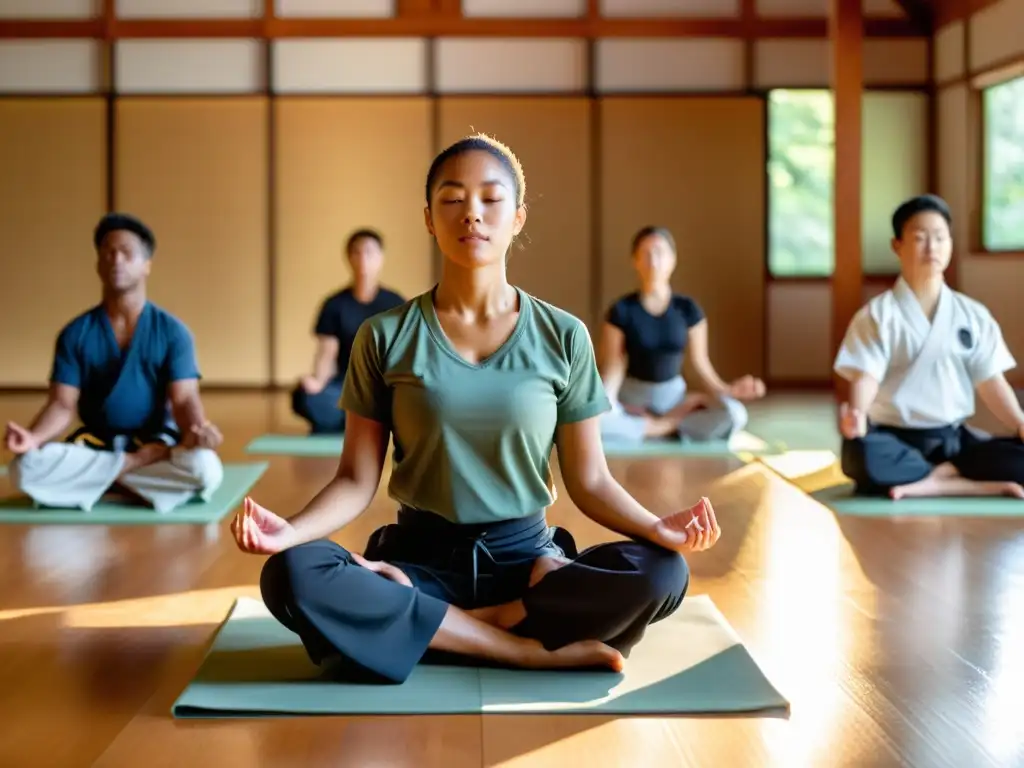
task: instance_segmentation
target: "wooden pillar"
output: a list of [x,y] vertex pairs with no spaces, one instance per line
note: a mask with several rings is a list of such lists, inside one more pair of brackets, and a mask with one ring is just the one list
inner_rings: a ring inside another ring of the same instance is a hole
[[[834,230],[835,265],[832,283],[832,350],[834,356],[852,318],[862,303],[862,236],[861,231],[863,51],[863,23],[861,3],[848,0],[830,0],[829,28],[830,32],[835,131]],[[845,400],[848,393],[846,382],[834,376],[837,398]]]

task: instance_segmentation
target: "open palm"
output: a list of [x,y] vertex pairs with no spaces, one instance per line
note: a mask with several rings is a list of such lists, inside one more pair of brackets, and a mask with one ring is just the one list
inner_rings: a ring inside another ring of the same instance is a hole
[[232,521],[231,530],[240,549],[245,552],[255,554],[275,554],[293,545],[295,538],[295,530],[287,520],[261,506],[247,496],[244,500],[242,509]]

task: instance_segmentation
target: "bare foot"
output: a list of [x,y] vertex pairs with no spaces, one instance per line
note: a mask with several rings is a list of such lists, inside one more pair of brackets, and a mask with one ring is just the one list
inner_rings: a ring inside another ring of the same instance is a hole
[[624,658],[619,651],[596,640],[587,640],[573,643],[551,652],[542,657],[535,668],[607,667],[616,672],[622,672],[625,663]]
[[539,582],[549,573],[559,569],[571,563],[570,559],[558,556],[541,556],[534,562],[529,581],[529,586],[533,587]]
[[[517,600],[498,605],[472,609],[467,611],[471,616],[492,626],[508,630],[522,622],[526,615],[526,610],[521,600]],[[533,587],[543,579],[546,575],[571,563],[570,559],[562,557],[548,556],[543,556],[536,559],[533,565],[528,583],[528,587]]]
[[151,443],[143,446],[133,453],[125,453],[125,461],[121,472],[121,476],[137,470],[143,467],[169,458],[171,453],[170,447],[166,445],[157,443]]
[[941,477],[933,475],[918,482],[892,488],[890,492],[891,498],[895,500],[916,497],[940,497],[963,496],[977,497],[994,496],[1008,496],[1024,499],[1024,487],[1017,483],[1009,482],[989,482],[975,481],[960,477]]

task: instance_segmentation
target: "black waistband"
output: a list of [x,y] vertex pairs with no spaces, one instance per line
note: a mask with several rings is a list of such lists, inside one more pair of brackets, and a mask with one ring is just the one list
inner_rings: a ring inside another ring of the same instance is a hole
[[873,423],[870,427],[876,431],[888,432],[898,437],[902,435],[909,438],[930,439],[945,439],[960,434],[961,424],[953,424],[934,427],[920,427],[922,428],[897,426]]
[[427,535],[440,537],[454,542],[479,540],[496,541],[509,537],[516,537],[535,530],[539,532],[546,527],[546,512],[542,510],[525,517],[486,523],[465,524],[452,522],[433,512],[403,506],[398,510],[397,519],[398,525],[422,531]]

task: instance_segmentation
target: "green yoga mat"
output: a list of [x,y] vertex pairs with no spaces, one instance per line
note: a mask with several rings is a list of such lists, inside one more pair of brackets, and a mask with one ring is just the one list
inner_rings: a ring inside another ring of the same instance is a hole
[[159,514],[147,506],[99,502],[88,512],[77,509],[37,508],[24,495],[0,500],[0,524],[70,524],[127,525],[200,524],[218,522],[237,506],[269,467],[267,463],[225,464],[223,482],[208,503],[197,500],[166,514]]
[[1007,517],[1024,516],[1024,499],[1005,497],[962,497],[916,498],[893,500],[881,497],[860,497],[853,495],[853,484],[844,484],[818,490],[810,494],[814,498],[840,515],[867,517],[932,516],[955,517]]
[[629,457],[726,457],[743,453],[760,454],[769,454],[779,452],[781,447],[767,442],[747,432],[739,432],[729,441],[717,441],[689,442],[674,440],[652,439],[637,443],[604,441],[605,455],[610,458]]
[[252,455],[279,455],[305,457],[340,457],[342,451],[343,439],[342,435],[304,435],[266,434],[255,439],[246,446],[246,453]]
[[577,713],[582,714],[756,714],[779,717],[788,715],[789,703],[770,682],[709,598],[702,595],[687,598],[675,615],[650,627],[642,643],[633,650],[624,674],[583,671],[534,671],[420,664],[402,685],[351,684],[329,681],[311,664],[296,636],[273,619],[259,600],[240,598],[216,633],[212,646],[196,675],[171,708],[176,718],[214,718],[304,715]]

